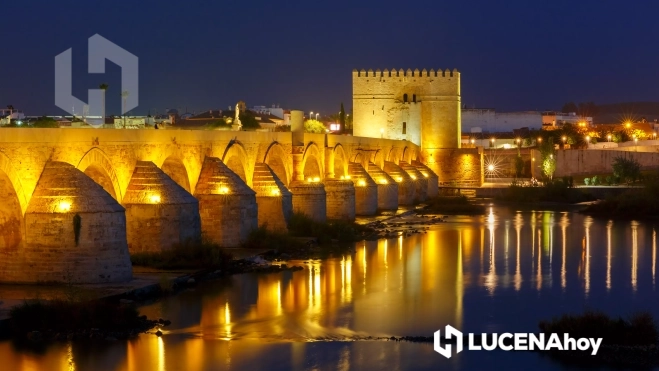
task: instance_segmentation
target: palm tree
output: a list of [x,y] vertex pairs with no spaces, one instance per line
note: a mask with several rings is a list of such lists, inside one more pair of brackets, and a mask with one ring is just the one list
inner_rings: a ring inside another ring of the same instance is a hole
[[106,124],[105,123],[105,113],[106,115],[105,108],[105,100],[106,90],[108,89],[109,85],[105,83],[101,83],[99,87],[103,92],[102,99],[102,125]]

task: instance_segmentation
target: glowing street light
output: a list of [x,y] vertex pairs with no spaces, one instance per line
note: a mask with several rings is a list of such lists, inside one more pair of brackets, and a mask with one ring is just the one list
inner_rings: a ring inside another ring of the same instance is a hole
[[653,134],[653,139],[656,139],[657,134],[658,133],[654,132],[653,132],[652,136]]
[[314,113],[312,112],[314,111],[310,111],[309,119],[311,119]]
[[521,141],[520,138],[517,138],[516,141],[517,145],[519,146]]
[[585,140],[586,138],[586,143],[589,144],[591,139],[590,136],[586,136]]
[[319,113],[315,113],[315,119],[318,120],[318,117]]
[[563,143],[565,144],[567,139],[566,136],[563,136],[562,139]]
[[487,170],[491,172],[494,171],[495,167],[493,164],[489,164],[491,165],[488,165]]
[[610,143],[611,139],[611,135],[609,135],[611,134],[607,135],[607,141],[609,141]]
[[542,137],[538,137],[537,139],[538,143],[542,143]]

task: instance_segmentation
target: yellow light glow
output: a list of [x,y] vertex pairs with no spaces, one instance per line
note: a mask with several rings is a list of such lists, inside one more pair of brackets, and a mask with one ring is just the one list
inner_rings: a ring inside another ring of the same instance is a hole
[[222,186],[218,188],[218,193],[221,194],[228,194],[230,192],[229,188],[225,186]]
[[351,176],[349,175],[348,174],[345,178],[349,180],[351,179]]
[[363,180],[359,180],[358,182],[358,186],[364,187],[365,185],[366,187],[366,182]]
[[161,198],[160,195],[159,195],[153,194],[155,195],[151,195],[150,198],[149,197],[151,203],[159,203],[161,202]]
[[388,181],[385,179],[380,179],[379,182],[381,184],[388,184]]
[[630,122],[626,122],[625,125],[626,128],[628,128],[632,125],[631,124]]
[[312,180],[315,182],[319,182],[320,180],[320,178],[318,177],[316,177]]
[[403,180],[403,178],[401,177],[397,177],[396,180],[398,182],[402,182]]
[[279,196],[281,193],[279,189],[272,189],[271,192],[272,195],[275,196]]
[[487,166],[488,170],[489,171],[494,171],[495,168],[493,164],[491,164]]
[[61,212],[66,212],[70,211],[71,207],[71,203],[67,201],[60,201],[58,204],[58,210]]
[[341,176],[340,179],[343,180],[346,178],[343,176]]
[[425,173],[422,175],[426,178],[430,177],[429,176],[429,175]]
[[413,180],[416,180],[416,176],[414,175],[410,175]]

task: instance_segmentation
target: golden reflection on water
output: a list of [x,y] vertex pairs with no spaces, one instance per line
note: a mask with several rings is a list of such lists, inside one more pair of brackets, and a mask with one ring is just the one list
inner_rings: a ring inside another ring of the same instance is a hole
[[[442,223],[426,233],[409,237],[358,243],[355,253],[324,261],[291,262],[305,266],[304,270],[292,273],[232,276],[225,287],[154,304],[145,309],[147,315],[172,319],[173,324],[162,337],[142,335],[137,340],[116,344],[122,361],[107,369],[124,371],[185,369],[202,370],[210,363],[226,368],[244,369],[264,343],[288,343],[286,356],[292,368],[301,369],[313,368],[305,362],[309,351],[306,342],[322,340],[341,340],[365,336],[417,335],[448,324],[462,329],[465,314],[477,312],[479,321],[492,313],[487,304],[498,305],[492,296],[513,294],[533,304],[538,292],[550,293],[553,300],[563,300],[568,294],[612,299],[612,281],[630,283],[626,288],[645,295],[644,288],[654,287],[656,263],[656,231],[638,223],[616,225],[569,213],[537,212],[515,212],[507,214],[489,207],[487,216],[470,218],[468,223]],[[39,357],[12,351],[0,342],[0,355],[11,369],[40,370],[46,362],[58,371],[82,369],[76,347],[69,346]],[[347,345],[336,352],[338,359],[331,369],[353,370],[356,357],[364,357]],[[387,356],[396,364],[400,350],[397,344]],[[465,308],[465,303],[474,303],[478,308]],[[561,290],[548,291],[553,285]],[[643,261],[651,254],[652,262]]]

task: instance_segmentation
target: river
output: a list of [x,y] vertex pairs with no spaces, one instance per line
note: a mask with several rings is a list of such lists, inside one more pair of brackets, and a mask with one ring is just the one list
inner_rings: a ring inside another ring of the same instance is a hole
[[0,342],[0,356],[5,370],[410,370],[533,369],[537,371],[563,369],[563,365],[538,352],[464,351],[447,360],[433,350],[432,344],[365,340],[369,336],[429,336],[449,324],[465,332],[538,332],[538,321],[567,313],[580,313],[587,309],[600,310],[611,315],[628,315],[641,310],[651,311],[658,319],[656,225],[644,222],[600,220],[574,213],[550,211],[518,211],[511,207],[488,207],[488,215],[473,217],[449,217],[448,222],[431,227],[428,233],[393,239],[358,243],[354,254],[321,261],[292,262],[305,267],[302,271],[273,274],[245,274],[207,283],[141,308],[141,312],[152,318],[164,318],[172,321],[161,338],[144,333],[137,340],[95,344],[65,343],[50,346],[42,353],[17,351],[10,342]]

